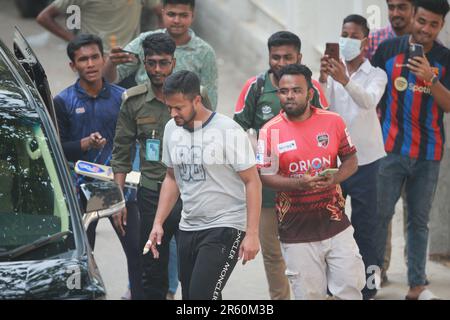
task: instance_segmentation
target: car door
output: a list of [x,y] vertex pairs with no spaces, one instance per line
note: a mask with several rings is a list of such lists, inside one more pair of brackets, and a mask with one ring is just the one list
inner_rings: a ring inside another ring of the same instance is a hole
[[14,53],[17,59],[29,76],[35,85],[49,113],[55,127],[58,131],[57,121],[51,93],[47,77],[45,71],[31,47],[19,29],[15,26],[14,41]]

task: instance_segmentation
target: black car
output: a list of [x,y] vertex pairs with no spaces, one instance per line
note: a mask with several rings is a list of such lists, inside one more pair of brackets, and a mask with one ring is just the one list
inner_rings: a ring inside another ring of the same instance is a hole
[[86,184],[81,188],[85,197],[87,213],[82,213],[77,196],[58,136],[52,100],[45,73],[28,44],[17,29],[14,44],[15,57],[0,39],[0,299],[105,299],[105,288],[88,243],[85,231],[90,222],[114,214],[125,206],[122,192],[116,184],[106,182]]

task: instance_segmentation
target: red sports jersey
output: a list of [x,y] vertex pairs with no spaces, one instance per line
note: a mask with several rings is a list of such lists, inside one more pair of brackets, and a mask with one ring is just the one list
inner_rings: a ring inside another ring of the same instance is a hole
[[[327,168],[337,168],[337,157],[343,158],[356,153],[356,149],[352,143],[343,119],[337,113],[312,108],[312,116],[307,120],[300,122],[291,122],[283,112],[265,125],[261,131],[258,146],[257,160],[261,170],[261,174],[270,174],[270,167],[277,164],[274,159],[278,159],[278,165],[274,172],[286,177],[296,178],[306,174],[315,175]],[[277,197],[277,212],[279,220],[279,232],[281,241],[287,243],[315,242],[329,239],[347,228],[351,224],[344,212],[345,203],[340,186],[333,186],[328,188],[310,191],[278,192]]]

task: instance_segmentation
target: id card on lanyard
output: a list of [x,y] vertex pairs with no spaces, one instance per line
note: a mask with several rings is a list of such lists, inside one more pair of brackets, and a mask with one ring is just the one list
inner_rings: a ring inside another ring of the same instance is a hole
[[157,131],[153,130],[152,135],[152,139],[147,139],[146,142],[146,149],[145,147],[146,155],[146,161],[155,162],[159,162],[160,160],[160,149],[161,141],[157,139],[155,139],[156,132]]

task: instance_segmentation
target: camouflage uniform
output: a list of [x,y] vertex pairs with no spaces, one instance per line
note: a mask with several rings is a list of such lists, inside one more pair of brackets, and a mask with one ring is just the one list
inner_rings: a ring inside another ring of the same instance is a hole
[[[127,173],[131,171],[132,167],[132,156],[131,147],[136,141],[141,145],[140,160],[140,165],[141,177],[140,186],[154,191],[158,191],[158,182],[162,182],[165,176],[166,168],[160,161],[156,162],[146,161],[146,143],[148,139],[157,139],[162,141],[165,125],[170,119],[170,115],[165,104],[158,100],[156,98],[149,82],[145,84],[128,89],[123,95],[123,99],[116,130],[116,135],[114,140],[113,157],[111,163],[114,173]],[[162,148],[159,153],[162,154]]]

